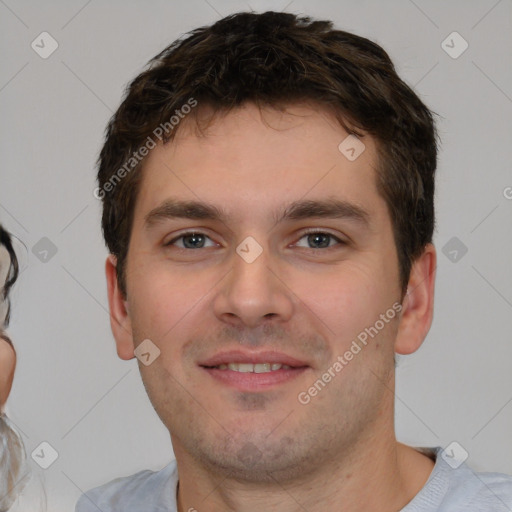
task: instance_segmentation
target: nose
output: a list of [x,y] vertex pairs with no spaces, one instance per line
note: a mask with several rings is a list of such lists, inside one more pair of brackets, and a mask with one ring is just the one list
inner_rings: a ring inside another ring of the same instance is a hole
[[279,323],[288,321],[292,314],[294,305],[292,292],[284,280],[280,277],[277,263],[266,248],[262,253],[252,262],[245,261],[237,252],[233,252],[231,270],[221,282],[221,287],[214,299],[213,307],[216,317],[236,327],[256,327],[271,320]]

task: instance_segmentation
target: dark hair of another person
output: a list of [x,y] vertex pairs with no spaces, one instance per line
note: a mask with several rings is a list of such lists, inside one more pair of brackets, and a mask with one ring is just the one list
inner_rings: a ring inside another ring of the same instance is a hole
[[[0,302],[7,302],[7,311],[4,323],[4,327],[8,326],[10,318],[10,305],[9,294],[12,287],[16,281],[19,274],[19,264],[12,242],[10,234],[0,225],[0,246],[4,246],[8,253],[10,258],[10,266],[5,283],[0,283],[0,286],[3,286],[0,298]],[[11,341],[4,332],[1,336],[12,345]]]

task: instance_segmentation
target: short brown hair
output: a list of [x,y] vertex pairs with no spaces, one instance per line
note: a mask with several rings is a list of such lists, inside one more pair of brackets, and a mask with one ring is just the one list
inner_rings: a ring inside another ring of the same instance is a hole
[[[347,131],[360,136],[359,130],[376,138],[379,153],[377,187],[389,210],[397,249],[402,293],[406,290],[412,264],[432,239],[434,227],[434,179],[437,157],[437,136],[432,114],[410,87],[400,79],[387,53],[377,44],[365,38],[333,28],[332,23],[281,12],[241,12],[224,18],[209,26],[196,29],[171,44],[149,62],[147,68],[129,84],[122,103],[108,124],[104,144],[99,157],[98,192],[103,201],[102,229],[109,251],[117,257],[117,276],[122,294],[126,296],[125,267],[143,160],[134,160],[139,148],[155,134],[157,126],[167,126],[174,113],[193,98],[200,106],[212,107],[214,113],[227,112],[248,102],[278,108],[301,101],[313,102],[331,110]],[[172,140],[180,124],[162,132],[161,140],[165,143]],[[132,159],[131,169],[125,164]]]

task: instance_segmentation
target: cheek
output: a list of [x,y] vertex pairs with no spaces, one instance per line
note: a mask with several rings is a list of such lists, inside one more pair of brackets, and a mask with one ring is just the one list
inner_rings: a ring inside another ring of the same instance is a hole
[[376,294],[374,277],[366,265],[354,263],[345,263],[322,274],[313,274],[305,273],[297,277],[297,295],[336,333],[343,332],[352,324],[357,324],[368,316]]
[[[308,308],[328,328],[326,332],[336,350],[343,352],[359,334],[379,320],[380,316],[392,307],[394,301],[393,294],[390,290],[390,284],[387,280],[382,278],[382,270],[379,262],[370,263],[360,262],[346,262],[338,267],[332,269],[327,273],[315,275],[304,273],[296,278],[296,284],[292,289]],[[382,331],[389,333],[390,321]]]
[[139,267],[139,271],[132,276],[130,306],[134,340],[136,345],[144,339],[148,338],[157,345],[161,352],[161,364],[178,360],[177,356],[180,349],[180,340],[185,332],[189,334],[199,328],[198,315],[204,315],[204,307],[207,297],[213,286],[204,274],[199,277],[194,278],[189,274],[170,269],[163,264],[152,264]]

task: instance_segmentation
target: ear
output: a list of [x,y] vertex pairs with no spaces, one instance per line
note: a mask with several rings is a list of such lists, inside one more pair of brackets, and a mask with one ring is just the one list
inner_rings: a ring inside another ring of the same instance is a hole
[[423,252],[412,265],[407,291],[402,304],[402,312],[397,336],[395,342],[395,352],[399,354],[410,354],[418,350],[430,329],[433,317],[435,274],[437,259],[435,247],[431,244],[427,244]]
[[116,343],[118,356],[122,359],[127,360],[135,358],[134,351],[132,329],[128,303],[124,298],[119,288],[116,272],[117,260],[113,254],[109,254],[106,261],[105,268],[107,283],[111,327]]

